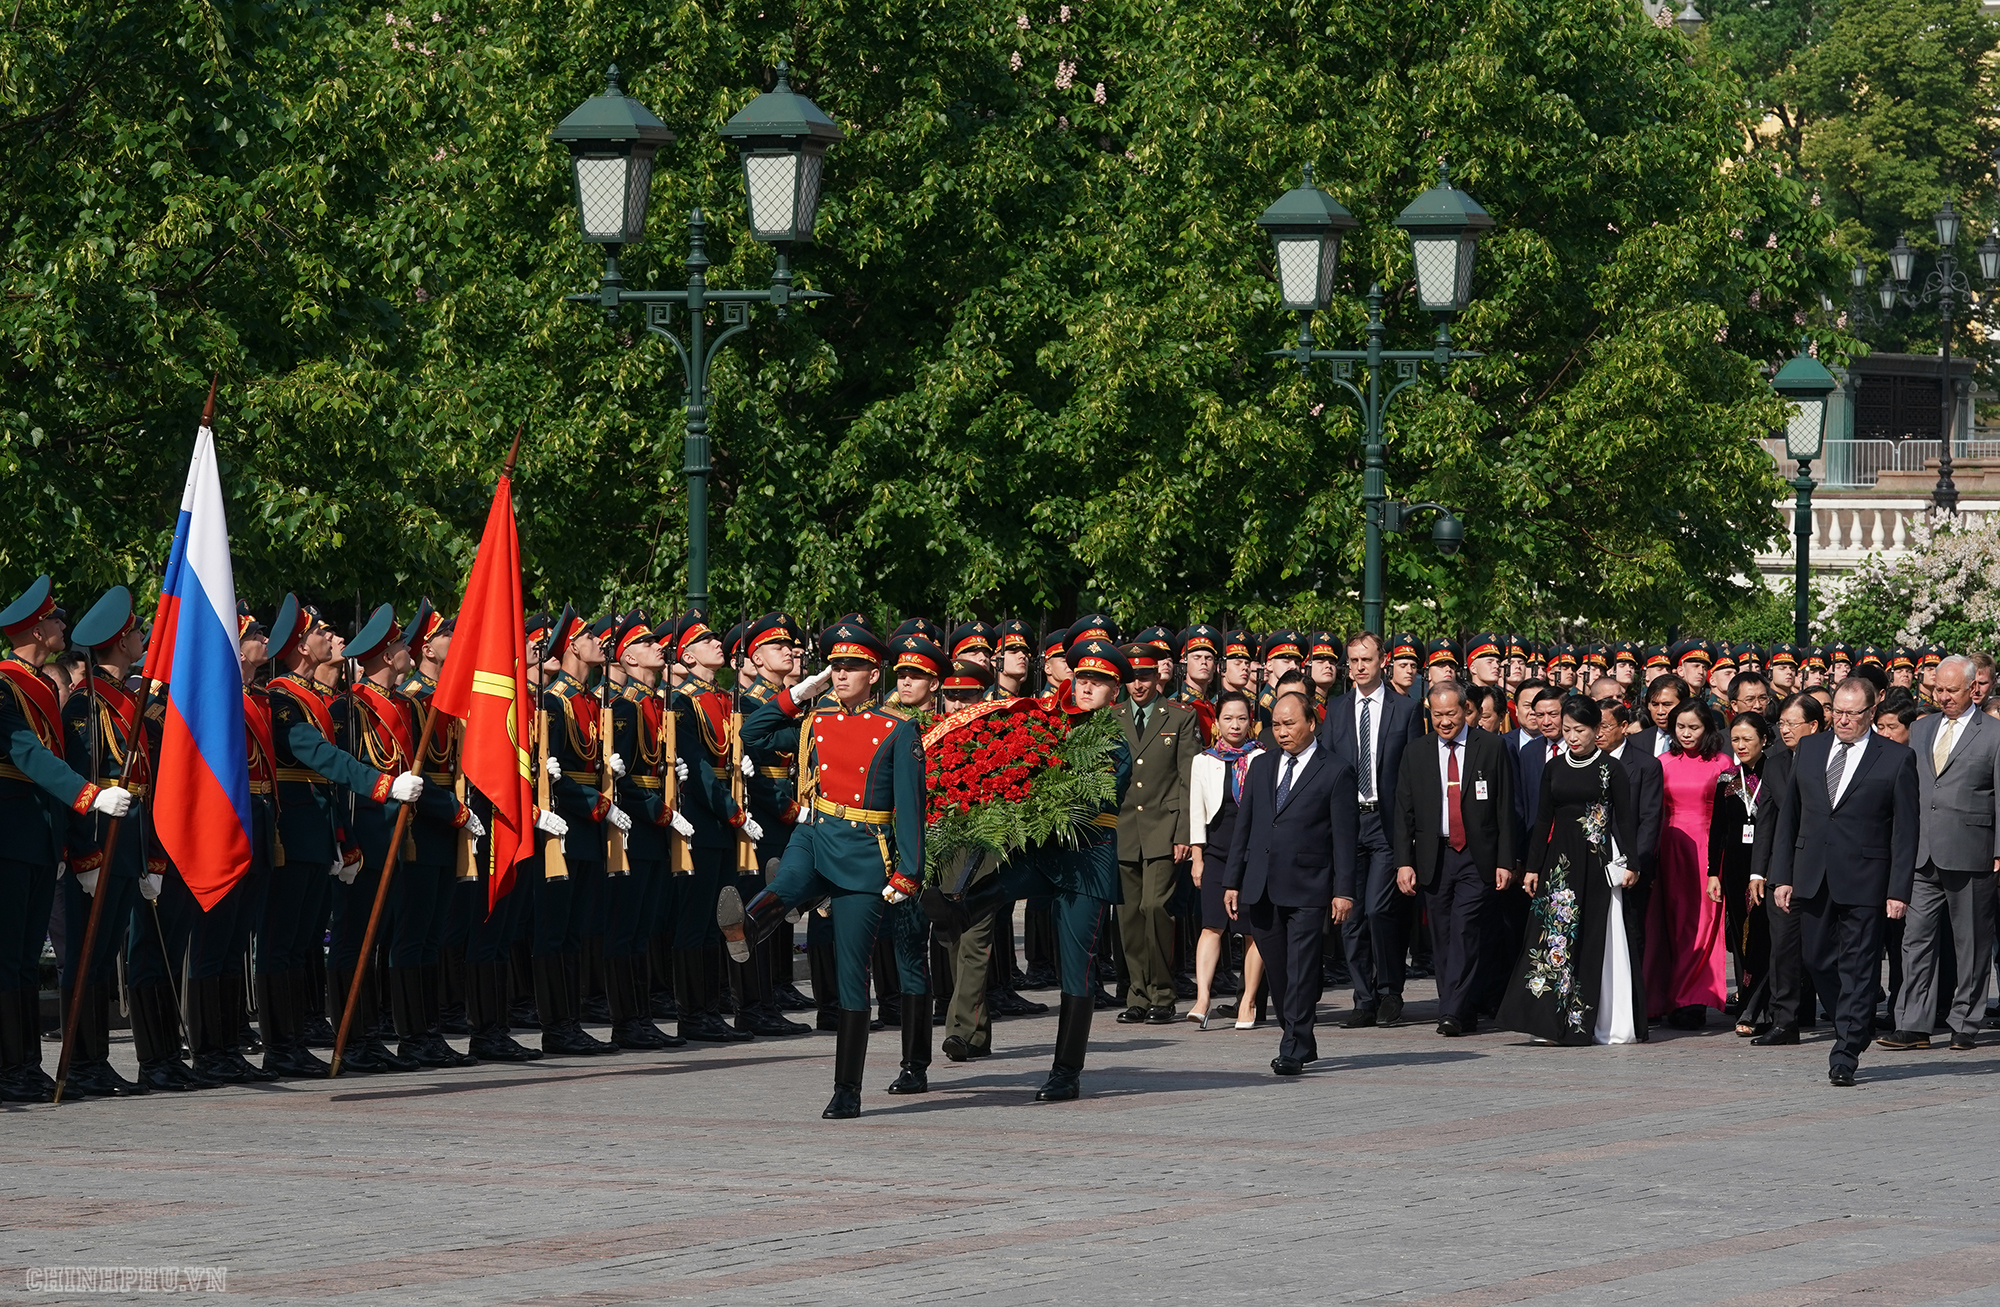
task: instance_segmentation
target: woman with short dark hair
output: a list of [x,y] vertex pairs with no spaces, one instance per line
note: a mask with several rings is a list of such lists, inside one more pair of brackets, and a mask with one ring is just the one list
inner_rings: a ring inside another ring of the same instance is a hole
[[1709,839],[1719,779],[1733,764],[1725,749],[1725,728],[1720,714],[1697,697],[1674,707],[1666,723],[1673,742],[1660,760],[1663,774],[1663,811],[1656,881],[1649,904],[1644,956],[1650,1016],[1676,1029],[1700,1029],[1706,1022],[1708,1008],[1722,1008],[1726,1001],[1725,917],[1720,883],[1709,876]]

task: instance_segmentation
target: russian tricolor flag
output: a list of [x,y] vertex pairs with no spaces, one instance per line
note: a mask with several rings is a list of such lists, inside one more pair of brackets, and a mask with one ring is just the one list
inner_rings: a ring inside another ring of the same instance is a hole
[[167,706],[150,804],[159,843],[205,911],[219,901],[248,869],[251,858],[251,815],[233,572],[212,427],[214,397],[212,388],[198,433],[145,663],[145,676],[168,685]]

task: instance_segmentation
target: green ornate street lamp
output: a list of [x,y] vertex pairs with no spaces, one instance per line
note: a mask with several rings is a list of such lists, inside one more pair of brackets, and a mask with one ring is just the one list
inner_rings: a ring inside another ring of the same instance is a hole
[[[705,220],[699,208],[691,214],[685,290],[627,290],[616,260],[621,247],[643,238],[654,154],[675,136],[645,105],[621,92],[616,65],[609,68],[605,93],[589,98],[550,134],[572,154],[576,202],[584,241],[605,246],[605,268],[597,291],[566,296],[566,301],[597,306],[611,326],[625,304],[643,305],[646,329],[673,344],[684,379],[684,472],[688,480],[688,605],[706,610],[708,599],[708,479],[711,469],[707,419],[710,371],[723,344],[747,327],[752,306],[768,302],[782,319],[791,303],[830,298],[825,292],[793,290],[790,246],[812,241],[826,148],[845,134],[827,115],[789,86],[787,65],[777,64],[775,88],[756,97],[717,132],[740,149],[753,238],[774,246],[777,261],[768,290],[717,289],[706,286]],[[708,322],[710,304],[720,306],[719,325]],[[687,314],[685,329],[675,327],[676,308]],[[712,325],[724,328],[710,339]]]
[[1791,483],[1797,493],[1795,508],[1795,642],[1802,648],[1808,641],[1809,555],[1813,531],[1811,462],[1821,454],[1829,397],[1839,386],[1831,372],[1802,347],[1801,352],[1781,367],[1771,382],[1774,391],[1789,402],[1785,436],[1787,456],[1798,462],[1798,475]]
[[[1352,214],[1313,184],[1310,167],[1301,185],[1282,196],[1258,220],[1273,240],[1282,306],[1300,313],[1299,346],[1271,354],[1295,360],[1305,371],[1315,362],[1331,362],[1332,379],[1356,399],[1364,426],[1364,565],[1362,603],[1364,628],[1379,635],[1383,629],[1383,553],[1385,486],[1384,414],[1392,401],[1419,378],[1424,361],[1432,362],[1441,380],[1454,361],[1480,357],[1477,353],[1452,349],[1449,321],[1469,303],[1477,241],[1494,225],[1491,216],[1471,197],[1450,184],[1448,171],[1441,161],[1438,183],[1418,197],[1394,220],[1410,237],[1418,304],[1437,320],[1436,344],[1429,350],[1384,350],[1383,292],[1379,284],[1369,287],[1367,347],[1359,351],[1315,349],[1310,317],[1330,304],[1342,233],[1358,225]],[[1454,553],[1463,535],[1459,520],[1447,513],[1438,530],[1457,535],[1436,540],[1442,552]],[[1396,379],[1385,389],[1384,364],[1393,364]],[[1367,370],[1366,382],[1358,385],[1353,376],[1357,365]]]

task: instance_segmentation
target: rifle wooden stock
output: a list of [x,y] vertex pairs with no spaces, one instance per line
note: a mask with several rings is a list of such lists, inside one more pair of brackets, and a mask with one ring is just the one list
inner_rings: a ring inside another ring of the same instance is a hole
[[[536,802],[539,809],[545,812],[553,812],[552,783],[547,767],[551,716],[545,708],[536,712],[536,771],[537,781]],[[560,879],[568,878],[568,869],[561,836],[549,836],[543,850],[544,879]]]
[[[609,763],[614,733],[613,710],[607,697],[601,701],[598,723],[598,737],[600,759],[598,779],[601,793],[616,807],[616,779]],[[605,867],[607,875],[622,875],[630,873],[629,855],[624,840],[608,816],[604,824],[605,850]]]
[[[670,708],[663,715],[661,737],[661,752],[664,766],[663,803],[669,812],[678,812],[680,805],[677,769],[677,716]],[[686,838],[669,827],[668,836],[670,875],[691,875],[694,869],[691,846]]]
[[[728,752],[731,796],[740,811],[747,812],[747,783],[742,771],[741,761],[745,755],[742,742],[743,714],[733,711],[729,720],[729,748]],[[750,873],[759,871],[756,843],[739,830],[736,845],[736,870],[740,873]]]

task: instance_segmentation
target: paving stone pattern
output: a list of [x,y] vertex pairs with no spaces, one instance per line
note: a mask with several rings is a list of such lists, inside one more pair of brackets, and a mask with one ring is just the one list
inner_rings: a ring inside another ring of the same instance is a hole
[[1405,1026],[1321,1033],[1322,1061],[1296,1080],[1269,1074],[1277,1032],[1124,1026],[1100,1013],[1080,1103],[1034,1105],[1054,1032],[1053,1016],[1000,1022],[992,1059],[934,1066],[928,1097],[885,1096],[898,1051],[892,1030],[874,1035],[860,1121],[821,1122],[833,1048],[830,1034],[714,1048],[16,1109],[0,1112],[0,1302],[65,1300],[24,1288],[30,1265],[226,1266],[232,1300],[337,1304],[871,1303],[947,1299],[1004,1304],[1311,1302],[1483,1307],[1514,1303],[1758,1307],[2000,1304],[2000,1049],[1869,1056],[1852,1091],[1825,1084],[1825,1032],[1798,1048],[1752,1049],[1722,1024],[1628,1048],[1556,1049],[1495,1033],[1448,1041],[1434,1035],[1430,985],[1416,984]]

